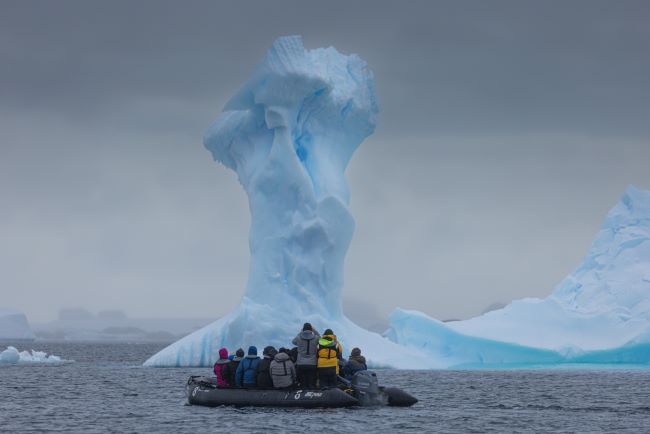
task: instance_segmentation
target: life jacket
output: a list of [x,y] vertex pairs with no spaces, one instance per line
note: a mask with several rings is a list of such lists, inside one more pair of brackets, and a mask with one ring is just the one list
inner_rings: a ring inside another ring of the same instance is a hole
[[339,364],[338,360],[341,358],[342,350],[340,345],[334,335],[326,335],[319,339],[318,352],[318,362],[317,367],[319,368],[336,367],[336,373],[339,374]]

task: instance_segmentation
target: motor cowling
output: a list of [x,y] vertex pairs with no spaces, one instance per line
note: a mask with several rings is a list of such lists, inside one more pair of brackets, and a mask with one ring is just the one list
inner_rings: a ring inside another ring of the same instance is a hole
[[377,405],[382,404],[382,395],[380,390],[376,373],[372,371],[364,370],[365,371],[360,371],[354,374],[351,381],[352,388],[354,391],[355,397],[364,405]]

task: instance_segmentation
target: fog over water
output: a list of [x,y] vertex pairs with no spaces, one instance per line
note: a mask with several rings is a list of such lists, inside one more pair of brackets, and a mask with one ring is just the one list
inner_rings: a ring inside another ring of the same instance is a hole
[[328,2],[327,6],[292,1],[219,3],[214,2],[40,1],[4,1],[0,21],[0,306],[23,310],[32,322],[54,320],[60,308],[81,307],[93,312],[119,308],[131,317],[215,318],[230,311],[242,297],[248,273],[248,203],[234,173],[215,163],[202,145],[202,135],[277,36],[302,33],[307,49],[332,45],[344,53],[357,52],[374,70],[381,113],[376,131],[356,152],[347,171],[357,228],[347,257],[344,295],[348,313],[370,323],[398,306],[418,309],[440,319],[471,317],[494,303],[530,296],[544,296],[579,263],[608,210],[615,205],[628,183],[650,190],[650,26],[650,3],[593,1],[551,2],[494,1]]

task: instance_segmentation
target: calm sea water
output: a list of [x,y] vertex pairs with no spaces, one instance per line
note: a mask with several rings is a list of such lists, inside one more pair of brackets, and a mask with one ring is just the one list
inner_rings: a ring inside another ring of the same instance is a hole
[[[377,371],[382,384],[404,388],[421,401],[411,408],[372,408],[305,410],[247,408],[208,408],[185,405],[184,384],[190,374],[207,374],[209,369],[163,369],[141,368],[140,363],[163,346],[151,344],[40,343],[31,346],[76,362],[60,366],[0,366],[0,432],[39,432],[48,431],[90,433],[95,432],[279,432],[287,431],[302,432],[439,432],[452,433],[493,432],[622,432],[639,433],[650,432],[650,369],[576,369],[485,371]],[[18,349],[27,349],[23,343]]]

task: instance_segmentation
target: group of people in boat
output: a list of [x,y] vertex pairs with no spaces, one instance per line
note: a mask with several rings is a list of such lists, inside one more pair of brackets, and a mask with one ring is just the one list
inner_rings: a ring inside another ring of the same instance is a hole
[[346,362],[343,357],[343,350],[332,329],[326,329],[322,336],[309,323],[305,323],[302,329],[292,341],[293,347],[289,349],[284,347],[277,349],[272,346],[265,347],[260,358],[256,346],[250,346],[246,356],[242,347],[230,356],[225,347],[219,350],[219,360],[213,365],[218,387],[227,388],[234,387],[268,389],[289,389],[297,387],[308,389],[337,387],[337,376],[351,377],[355,372],[367,369],[366,361],[359,348],[354,348]]

